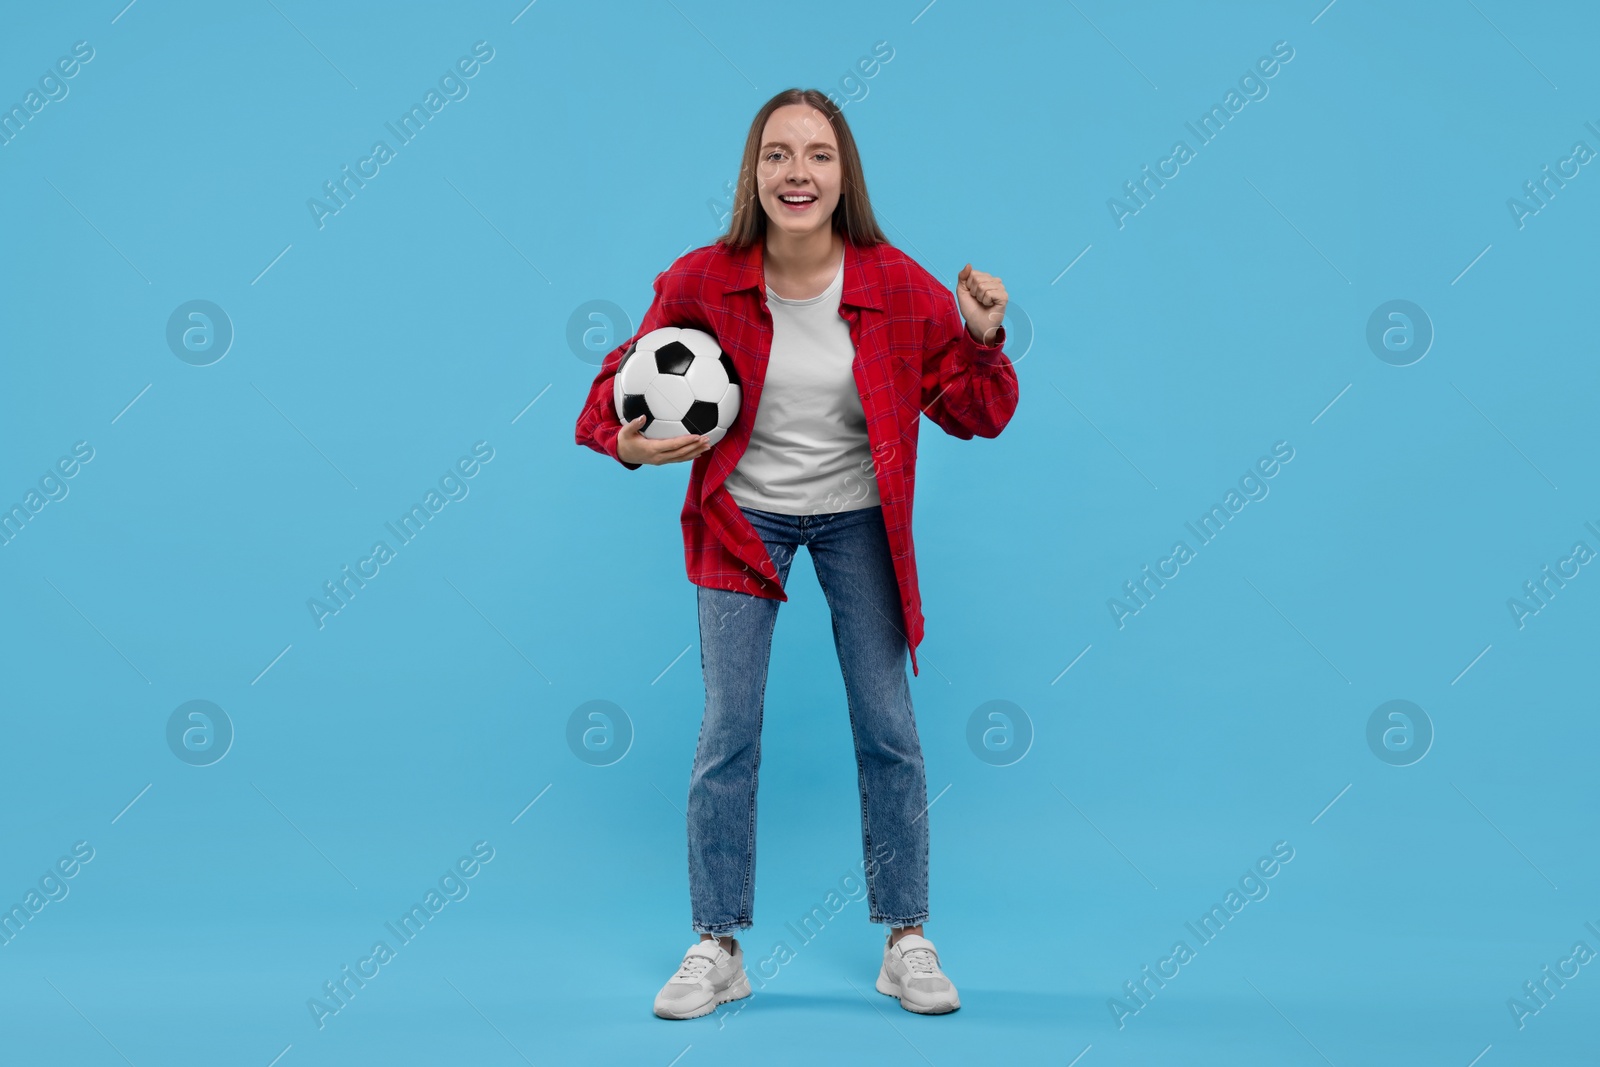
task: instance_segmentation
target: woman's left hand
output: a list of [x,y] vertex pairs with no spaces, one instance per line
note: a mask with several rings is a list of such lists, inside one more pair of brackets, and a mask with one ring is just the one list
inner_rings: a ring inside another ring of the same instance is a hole
[[1001,325],[1008,297],[1001,279],[997,276],[974,270],[968,262],[959,275],[956,291],[958,305],[969,332],[981,344],[991,344]]

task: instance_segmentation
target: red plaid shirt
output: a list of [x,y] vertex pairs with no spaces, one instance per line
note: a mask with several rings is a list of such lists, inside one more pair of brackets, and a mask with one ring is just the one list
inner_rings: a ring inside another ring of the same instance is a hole
[[[1003,352],[1004,326],[991,346],[977,344],[966,328],[953,293],[902,251],[888,244],[861,246],[846,240],[841,307],[856,353],[853,370],[866,418],[872,461],[901,599],[904,629],[914,674],[924,627],[912,535],[916,447],[921,413],[958,439],[995,438],[1011,419],[1019,398],[1015,368]],[[711,333],[735,365],[742,387],[740,414],[721,442],[693,460],[681,519],[688,576],[692,584],[788,600],[763,542],[723,484],[748,444],[760,399],[773,331],[763,271],[763,241],[739,252],[716,243],[687,252],[654,280],[655,297],[635,335],[605,357],[576,424],[575,441],[618,460],[615,440],[622,424],[614,408],[613,378],[628,347],[641,335],[664,326],[691,327]]]

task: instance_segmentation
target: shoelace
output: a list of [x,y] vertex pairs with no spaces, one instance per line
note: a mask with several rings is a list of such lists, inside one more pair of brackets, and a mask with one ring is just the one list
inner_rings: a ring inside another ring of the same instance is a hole
[[713,966],[713,961],[704,956],[694,955],[685,958],[678,972],[674,977],[683,979],[698,980]]
[[925,948],[916,948],[903,953],[903,957],[908,967],[914,974],[925,975],[931,975],[937,971],[936,955],[930,950]]

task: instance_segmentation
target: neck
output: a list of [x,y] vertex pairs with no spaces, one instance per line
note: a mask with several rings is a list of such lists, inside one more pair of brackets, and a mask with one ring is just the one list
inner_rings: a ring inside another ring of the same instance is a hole
[[829,225],[803,235],[790,234],[770,224],[767,228],[764,251],[764,264],[766,272],[789,276],[804,276],[822,272],[835,264],[843,249],[844,241]]

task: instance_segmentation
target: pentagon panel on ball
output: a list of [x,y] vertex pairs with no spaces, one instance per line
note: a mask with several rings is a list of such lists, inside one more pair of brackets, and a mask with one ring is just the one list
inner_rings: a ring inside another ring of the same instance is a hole
[[689,434],[705,434],[713,446],[719,442],[736,420],[740,406],[740,385],[732,362],[711,334],[695,328],[664,327],[640,336],[624,355],[614,379],[614,400],[619,418],[625,423],[644,414],[643,437],[662,439]]

